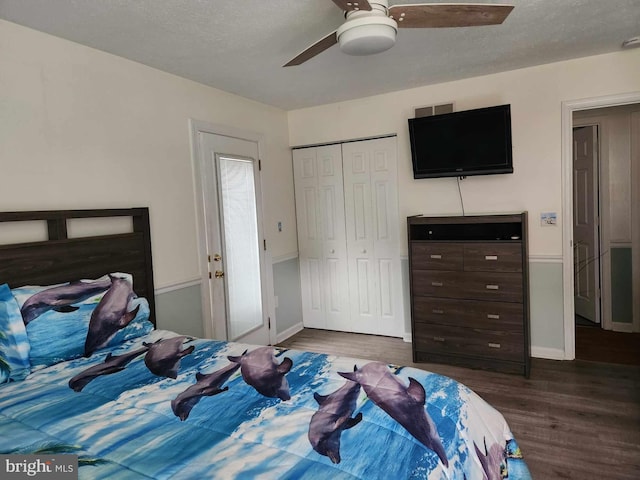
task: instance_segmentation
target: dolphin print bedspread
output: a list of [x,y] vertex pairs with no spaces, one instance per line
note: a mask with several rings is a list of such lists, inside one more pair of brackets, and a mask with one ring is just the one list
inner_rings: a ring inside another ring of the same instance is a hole
[[89,479],[368,479],[531,479],[523,457],[503,417],[471,390],[449,378],[418,369],[330,355],[184,337],[168,331],[159,330],[96,352],[90,357],[66,361],[32,372],[25,380],[0,385],[0,453],[71,453],[79,455],[79,477]]

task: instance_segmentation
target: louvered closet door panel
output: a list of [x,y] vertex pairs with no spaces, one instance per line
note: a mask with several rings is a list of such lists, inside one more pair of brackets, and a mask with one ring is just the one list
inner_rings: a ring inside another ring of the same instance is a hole
[[340,144],[317,147],[318,180],[320,199],[320,215],[322,230],[322,250],[324,277],[324,299],[326,328],[336,330],[351,331],[350,321],[346,239],[345,238],[345,224],[343,178],[341,149]]
[[358,332],[398,336],[402,336],[404,323],[401,299],[401,279],[398,249],[398,235],[399,231],[397,193],[396,138],[380,139],[346,143],[342,145],[345,200],[345,213],[350,296],[351,302],[351,322],[354,331]]
[[317,148],[293,150],[293,158],[299,257],[303,319],[304,326],[312,328],[325,328],[326,324],[324,312],[324,297],[325,293],[322,242],[322,229],[317,159]]

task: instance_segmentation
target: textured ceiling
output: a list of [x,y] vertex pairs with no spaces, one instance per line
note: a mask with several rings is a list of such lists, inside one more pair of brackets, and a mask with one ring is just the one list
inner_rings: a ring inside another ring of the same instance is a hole
[[[368,57],[354,57],[343,54],[336,45],[301,66],[282,68],[284,64],[302,50],[338,27],[343,20],[342,13],[330,0],[0,0],[0,18],[117,55],[248,98],[288,110],[349,99],[579,57],[617,51],[625,38],[640,35],[640,0],[538,0],[486,1],[483,3],[509,3],[516,6],[503,25],[465,28],[428,29],[400,29],[396,44],[391,50]],[[390,4],[423,2],[390,0]]]

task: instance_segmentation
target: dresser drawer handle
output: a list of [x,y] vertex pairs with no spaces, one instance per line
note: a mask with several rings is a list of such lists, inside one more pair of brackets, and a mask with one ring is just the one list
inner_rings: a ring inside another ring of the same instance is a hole
[[485,255],[485,260],[489,260],[496,261],[498,260],[498,256],[496,255]]
[[432,286],[437,287],[442,287],[443,285],[443,283],[441,282],[432,281],[431,284]]
[[432,309],[432,313],[434,314],[438,314],[440,315],[444,314],[444,311],[440,309]]
[[444,337],[440,337],[434,336],[433,339],[434,341],[439,342],[445,342],[445,338]]
[[487,314],[487,318],[492,319],[500,319],[500,315],[496,314]]
[[430,257],[432,259],[441,259],[442,257],[442,255],[440,254],[431,254]]
[[491,290],[499,290],[499,285],[492,284],[488,284],[487,286],[486,284],[486,289]]
[[488,345],[490,348],[494,348],[497,349],[501,348],[501,344],[499,343],[495,343],[489,342]]

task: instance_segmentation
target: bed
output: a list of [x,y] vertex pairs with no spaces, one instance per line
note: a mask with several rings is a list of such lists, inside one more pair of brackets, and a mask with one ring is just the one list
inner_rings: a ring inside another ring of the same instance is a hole
[[[46,222],[46,240],[0,246],[0,379],[0,454],[77,455],[79,479],[196,479],[204,478],[325,479],[531,479],[526,462],[502,415],[469,389],[454,380],[424,370],[357,359],[273,347],[195,338],[155,328],[155,310],[149,215],[147,208],[0,213],[0,229],[5,222]],[[131,217],[131,232],[69,238],[67,225],[78,218]]]

